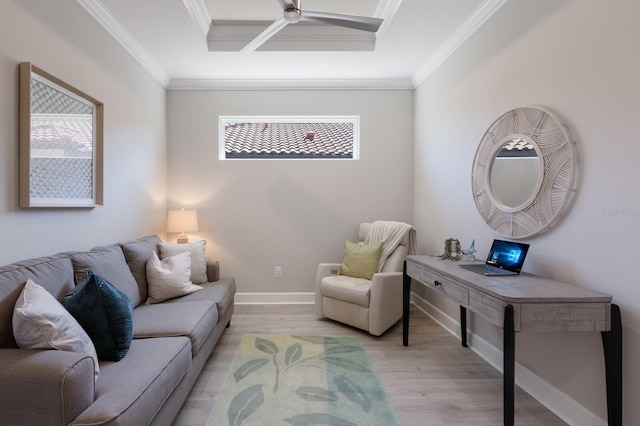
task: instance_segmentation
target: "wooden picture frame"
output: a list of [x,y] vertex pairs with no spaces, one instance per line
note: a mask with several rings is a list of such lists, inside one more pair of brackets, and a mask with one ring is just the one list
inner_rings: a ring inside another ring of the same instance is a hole
[[94,207],[103,204],[103,104],[77,89],[27,62],[20,62],[20,66],[19,179],[19,207]]

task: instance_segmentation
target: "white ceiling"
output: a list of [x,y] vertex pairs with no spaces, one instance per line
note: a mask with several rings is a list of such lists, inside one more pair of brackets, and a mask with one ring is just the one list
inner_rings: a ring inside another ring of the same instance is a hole
[[[298,41],[290,51],[258,51],[249,53],[209,51],[207,41],[211,20],[264,21],[264,28],[281,16],[282,10],[277,0],[76,0],[167,88],[236,88],[256,86],[308,87],[312,86],[359,87],[414,87],[421,81],[501,7],[509,0],[303,0],[301,9],[379,17],[385,21],[376,34],[374,51],[304,51],[304,41]],[[293,25],[299,34],[306,29],[299,24]],[[344,38],[343,33],[336,32],[335,37]]]

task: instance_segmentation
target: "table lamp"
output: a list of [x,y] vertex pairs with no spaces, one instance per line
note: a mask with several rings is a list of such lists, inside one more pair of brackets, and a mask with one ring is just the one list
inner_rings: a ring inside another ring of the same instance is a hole
[[181,232],[177,239],[177,243],[188,243],[189,239],[185,232],[198,232],[197,211],[195,210],[189,210],[181,209],[179,210],[168,210],[167,223],[167,232]]

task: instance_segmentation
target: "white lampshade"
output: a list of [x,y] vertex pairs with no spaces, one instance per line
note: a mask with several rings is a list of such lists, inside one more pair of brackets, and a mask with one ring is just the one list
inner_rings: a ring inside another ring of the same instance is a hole
[[185,232],[194,232],[198,231],[197,212],[196,210],[189,210],[181,209],[179,210],[169,210],[167,218],[167,232],[180,232],[181,234],[177,241],[184,243],[188,242],[188,238],[185,234]]

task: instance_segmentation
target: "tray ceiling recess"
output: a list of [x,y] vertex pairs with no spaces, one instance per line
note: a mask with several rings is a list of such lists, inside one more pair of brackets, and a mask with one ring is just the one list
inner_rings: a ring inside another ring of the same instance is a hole
[[[281,9],[280,14],[274,14],[269,11],[268,15],[273,17],[272,21],[260,20],[212,19],[207,34],[207,43],[209,51],[229,51],[252,52],[256,50],[265,51],[374,51],[376,41],[376,34],[387,18],[391,18],[401,0],[380,0],[371,16],[342,13],[334,13],[330,11],[313,11],[303,7],[302,0],[267,0],[279,5]],[[385,18],[375,16],[380,15],[385,11]]]

